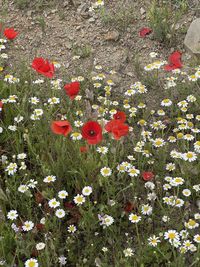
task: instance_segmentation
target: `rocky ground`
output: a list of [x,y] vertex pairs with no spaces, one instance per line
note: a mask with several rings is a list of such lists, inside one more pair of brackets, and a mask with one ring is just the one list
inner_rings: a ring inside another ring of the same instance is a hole
[[[31,62],[34,57],[41,56],[64,64],[66,69],[66,75],[70,76],[90,70],[94,60],[106,68],[111,68],[117,71],[115,82],[122,91],[132,82],[137,80],[136,74],[134,70],[135,56],[139,57],[142,64],[150,62],[149,53],[153,51],[158,52],[162,59],[166,59],[173,50],[180,49],[184,52],[183,42],[187,29],[192,20],[198,16],[198,1],[190,1],[190,7],[187,12],[176,25],[176,29],[178,34],[178,41],[170,47],[167,47],[154,40],[152,34],[145,38],[140,38],[138,33],[141,28],[149,25],[148,16],[150,5],[152,1],[146,0],[138,1],[130,0],[118,1],[120,0],[105,1],[105,7],[104,12],[98,12],[92,13],[88,11],[93,1],[88,0],[82,1],[77,0],[57,1],[48,6],[42,5],[38,9],[35,0],[32,5],[23,8],[19,4],[24,2],[19,0],[13,1],[6,1],[0,0],[0,18],[8,27],[13,27],[20,32],[19,36],[15,42],[15,47],[10,52],[12,65],[17,66],[16,62]],[[75,55],[80,55],[80,60],[72,60]]]

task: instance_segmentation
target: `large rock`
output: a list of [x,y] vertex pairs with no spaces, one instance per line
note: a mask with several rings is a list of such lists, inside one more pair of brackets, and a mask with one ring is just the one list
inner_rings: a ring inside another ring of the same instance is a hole
[[186,35],[184,42],[185,46],[195,55],[199,57],[200,57],[200,18],[194,20],[191,24]]

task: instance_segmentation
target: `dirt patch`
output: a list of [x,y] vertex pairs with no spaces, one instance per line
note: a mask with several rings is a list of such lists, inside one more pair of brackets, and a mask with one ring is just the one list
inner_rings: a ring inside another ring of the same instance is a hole
[[[153,51],[158,52],[162,59],[166,59],[170,52],[176,49],[180,49],[184,52],[183,43],[185,32],[179,34],[179,45],[175,47],[170,48],[162,46],[150,36],[144,39],[139,37],[138,33],[141,27],[148,26],[148,13],[151,1],[137,1],[127,0],[122,2],[118,0],[112,1],[105,1],[105,8],[103,12],[97,12],[94,14],[88,11],[93,1],[84,1],[84,4],[79,1],[64,1],[55,3],[40,10],[34,8],[34,6],[22,9],[17,8],[16,2],[10,1],[4,3],[0,0],[1,11],[0,15],[6,26],[12,26],[20,32],[19,36],[15,42],[15,46],[9,53],[11,65],[17,66],[17,62],[25,61],[29,64],[35,56],[41,56],[59,62],[65,66],[66,72],[66,79],[69,79],[72,75],[83,74],[91,69],[94,61],[99,63],[105,68],[117,70],[118,75],[115,82],[121,92],[137,79],[134,69],[134,60],[136,55],[143,64],[150,62],[149,53]],[[180,20],[184,22],[184,26],[186,29],[196,15],[195,2],[194,0],[187,14]],[[81,56],[79,60],[72,60],[75,55]],[[180,22],[177,27],[180,27]]]

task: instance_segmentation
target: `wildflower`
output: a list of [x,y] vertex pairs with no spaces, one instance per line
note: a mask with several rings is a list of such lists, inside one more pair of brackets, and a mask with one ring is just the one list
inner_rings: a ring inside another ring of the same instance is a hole
[[17,170],[18,167],[16,163],[11,163],[6,167],[5,171],[9,172],[8,173],[8,175],[14,175],[15,172],[16,174]]
[[98,215],[99,219],[101,222],[100,224],[104,226],[102,227],[107,227],[113,224],[114,220],[112,216],[106,214],[102,216]]
[[197,158],[197,157],[196,153],[195,153],[191,151],[187,151],[189,152],[183,154],[182,157],[185,161],[187,161],[191,162],[196,160]]
[[156,193],[155,192],[151,192],[153,193],[149,193],[147,196],[147,199],[150,201],[155,201],[157,197]]
[[139,32],[139,36],[143,38],[150,34],[152,31],[153,30],[147,27],[142,27],[144,28],[141,28]]
[[108,148],[104,146],[99,147],[97,148],[97,152],[104,155],[107,154],[108,150]]
[[176,167],[174,163],[168,163],[166,166],[166,170],[171,171],[175,170]]
[[3,34],[4,32],[4,36],[9,40],[11,40],[15,39],[18,34],[18,32],[13,29],[15,28],[5,28]]
[[157,57],[158,53],[154,52],[152,52],[149,54],[151,58],[153,58]]
[[178,51],[173,52],[171,55],[170,55],[168,60],[169,62],[169,64],[165,65],[165,68],[163,68],[167,71],[171,71],[174,70],[178,68],[182,68],[181,55],[182,54]]
[[24,117],[22,116],[18,116],[14,118],[14,121],[18,123],[21,123],[19,122],[23,121]]
[[154,183],[149,181],[150,182],[146,182],[145,184],[145,188],[149,189],[153,191],[155,188],[155,184]]
[[101,142],[102,140],[102,129],[99,123],[94,121],[89,121],[83,125],[82,130],[82,136],[86,141],[87,139],[88,144],[92,144],[93,145]]
[[197,81],[198,79],[198,78],[194,73],[193,75],[189,75],[188,78],[189,81]]
[[49,207],[54,208],[55,208],[59,206],[60,206],[60,202],[58,202],[54,197],[53,199],[49,200],[48,205],[49,203]]
[[72,140],[81,140],[82,138],[82,137],[81,133],[77,132],[73,132],[71,135]]
[[42,180],[46,183],[49,183],[57,181],[56,180],[56,176],[50,175],[48,176],[47,176]]
[[139,223],[137,222],[141,221],[141,216],[139,216],[135,214],[131,213],[129,216],[129,220],[133,223]]
[[37,244],[36,245],[36,249],[39,250],[43,250],[45,247],[46,246],[45,243],[41,242]]
[[11,220],[13,220],[17,219],[18,215],[17,211],[15,210],[10,210],[7,214],[7,218]]
[[80,90],[80,83],[77,81],[74,82],[70,83],[71,84],[66,84],[64,87],[66,93],[72,101],[78,94]]
[[185,222],[185,227],[189,229],[194,229],[198,227],[199,226],[199,222],[198,224],[195,220],[192,219],[188,219],[190,220],[187,222]]
[[62,256],[61,255],[58,259],[58,260],[61,266],[62,265],[66,265],[67,264],[67,260],[66,257]]
[[116,111],[118,112],[114,114],[113,119],[116,120],[120,120],[121,122],[125,122],[126,120],[126,114],[125,113],[121,111]]
[[128,171],[129,176],[131,177],[135,177],[139,175],[140,174],[140,170],[136,169],[133,165]]
[[14,125],[10,125],[9,124],[8,129],[12,131],[16,131],[17,129],[18,128]]
[[141,210],[142,214],[145,215],[151,215],[152,214],[152,210],[153,210],[151,206],[147,204],[146,205],[142,205]]
[[89,196],[92,192],[92,187],[90,186],[85,186],[82,190],[82,194],[85,196]]
[[105,167],[101,169],[100,172],[102,176],[107,177],[111,175],[112,174],[112,170],[108,167]]
[[31,97],[29,100],[30,103],[34,105],[37,105],[35,104],[39,103],[39,99],[36,97]]
[[172,105],[172,101],[169,99],[165,99],[161,102],[161,106],[166,106],[167,107]]
[[177,231],[175,230],[168,230],[168,231],[164,233],[164,239],[170,240],[169,241],[170,243],[175,241],[179,241],[179,235]]
[[18,189],[19,192],[24,193],[29,189],[27,185],[23,185],[23,184],[19,186]]
[[76,226],[72,225],[69,225],[67,229],[68,232],[71,233],[75,233],[77,229]]
[[125,256],[126,257],[130,257],[134,255],[133,249],[129,248],[125,249],[124,248],[123,252]]
[[144,181],[149,181],[153,179],[155,175],[153,174],[155,173],[147,171],[142,173],[142,177]]
[[79,194],[75,196],[74,199],[75,204],[80,205],[82,205],[85,201],[85,197],[82,195]]
[[55,67],[54,69],[54,64],[50,63],[49,62],[49,61],[42,58],[35,58],[32,63],[32,68],[38,72],[39,73],[49,78],[52,78],[54,75]]
[[111,132],[116,140],[119,140],[122,136],[126,136],[127,135],[129,131],[129,127],[128,125],[123,123],[122,120],[118,119],[116,120],[112,120],[108,122],[105,126],[106,131]]
[[74,122],[75,127],[79,128],[79,127],[83,126],[83,122],[79,120],[75,121]]
[[157,243],[160,243],[161,242],[158,236],[157,238],[154,234],[153,236],[148,238],[149,244],[150,246],[155,247],[159,244]]
[[27,232],[33,229],[34,225],[35,224],[31,221],[25,221],[22,227],[23,231],[26,231]]
[[67,136],[72,130],[72,128],[69,122],[67,121],[53,121],[51,125],[51,129],[53,133],[60,135],[62,135]]
[[25,263],[25,267],[38,267],[39,265],[37,260],[33,258],[28,259]]
[[58,104],[60,103],[60,99],[56,97],[53,97],[48,99],[48,103],[51,105]]
[[68,196],[68,192],[64,190],[58,192],[58,196],[60,199],[64,199]]
[[16,103],[16,101],[18,97],[15,95],[10,95],[8,99],[8,102],[11,103]]
[[196,141],[194,144],[194,150],[198,153],[200,153],[200,141]]
[[161,147],[165,145],[165,141],[161,138],[157,138],[154,140],[152,140],[153,144],[153,146],[157,147]]
[[187,197],[191,195],[191,191],[188,189],[184,189],[182,192],[183,195]]
[[198,234],[196,234],[193,238],[196,243],[200,243],[200,235]]
[[59,210],[56,210],[55,214],[58,218],[62,218],[65,217],[65,211],[62,209],[57,209]]

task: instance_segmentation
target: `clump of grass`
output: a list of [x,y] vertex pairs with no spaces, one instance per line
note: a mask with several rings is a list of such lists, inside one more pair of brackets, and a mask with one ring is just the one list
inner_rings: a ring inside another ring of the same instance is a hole
[[91,53],[92,53],[92,49],[90,45],[86,44],[81,44],[83,45],[73,45],[72,49],[74,56],[79,56],[81,58],[85,58],[90,57]]
[[176,9],[171,3],[163,1],[154,0],[151,5],[148,15],[150,23],[150,25],[153,30],[154,34],[154,38],[160,42],[165,44],[167,45],[171,45],[175,43],[176,39],[176,25],[179,20],[184,12],[184,8],[182,8]]
[[25,0],[15,0],[14,3],[16,6],[18,8],[22,10],[30,8],[32,8],[38,11],[41,11],[45,9],[46,8],[52,7],[56,7],[59,1],[51,0],[37,0],[33,1]]
[[116,28],[121,31],[126,30],[127,27],[134,21],[136,17],[135,13],[135,9],[133,6],[129,5],[129,6],[119,4],[121,5],[117,6],[115,10],[107,10],[107,9],[103,7],[104,8],[99,9],[100,15],[101,18],[103,23],[107,26],[115,27]]

